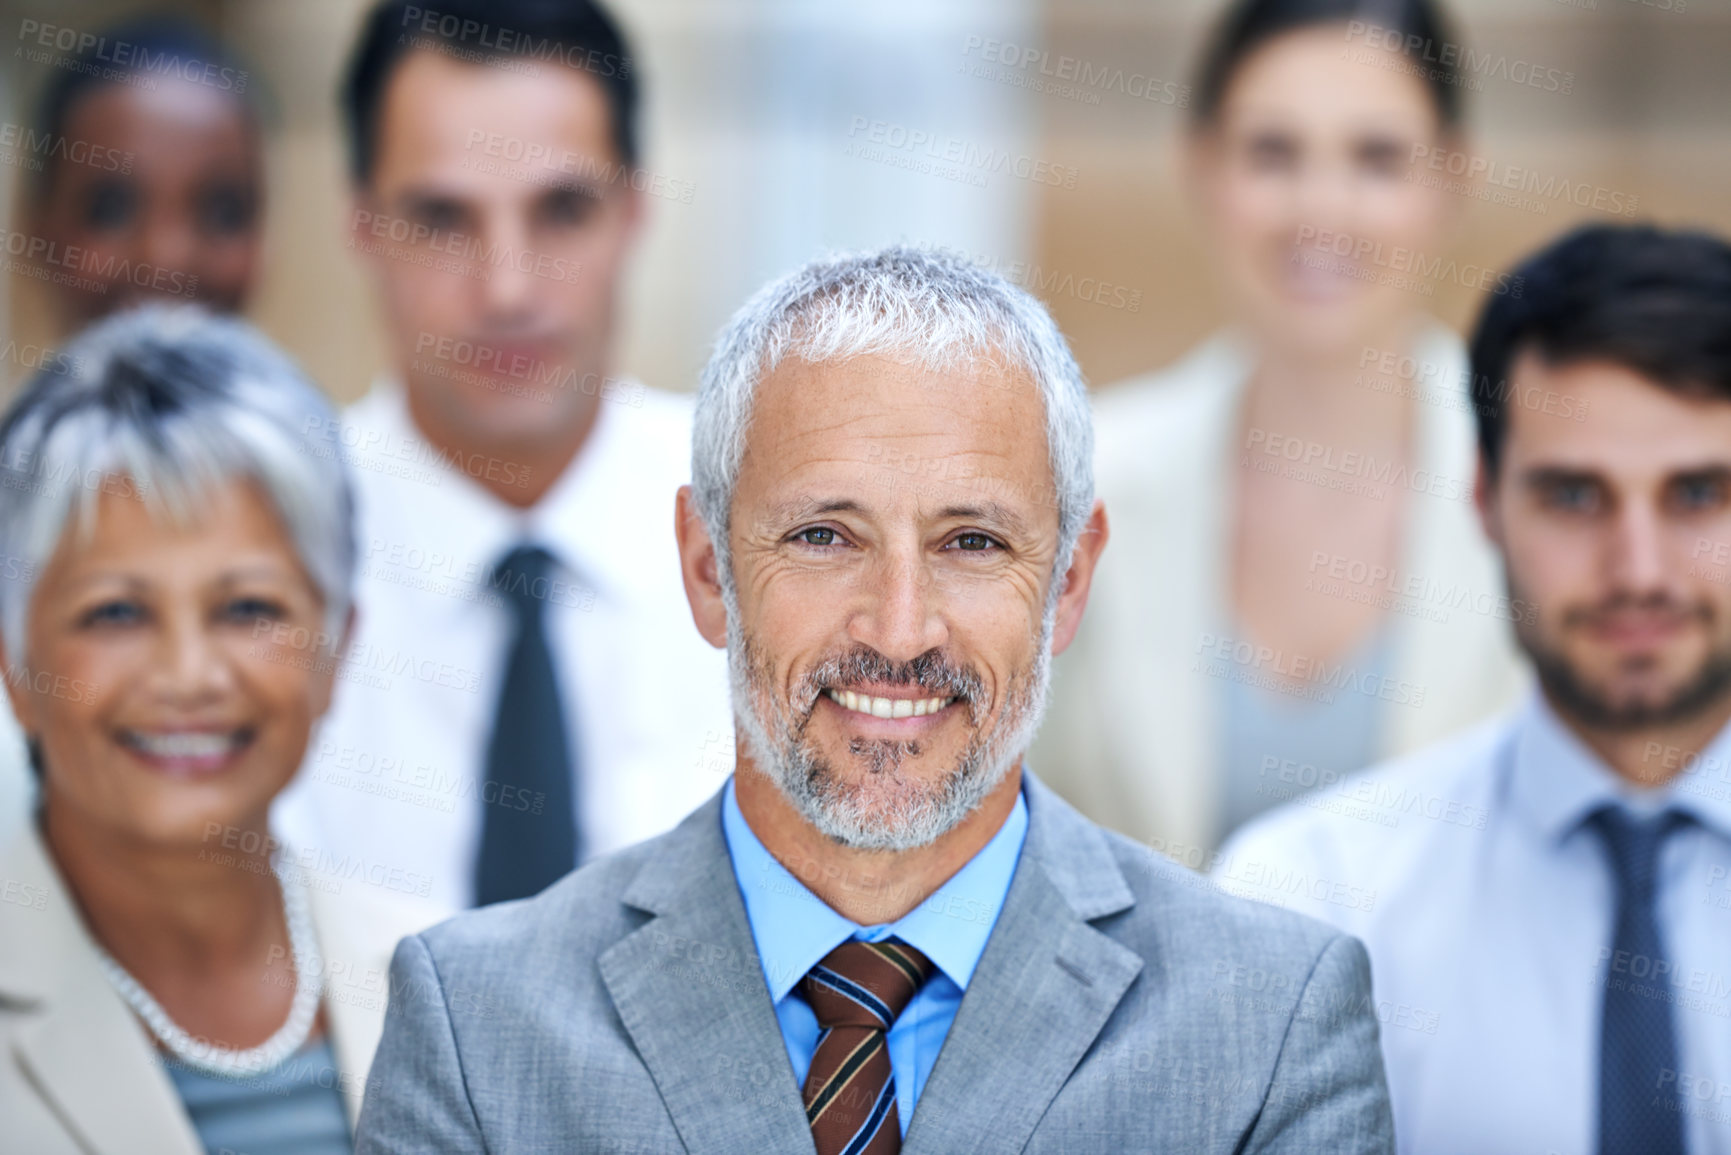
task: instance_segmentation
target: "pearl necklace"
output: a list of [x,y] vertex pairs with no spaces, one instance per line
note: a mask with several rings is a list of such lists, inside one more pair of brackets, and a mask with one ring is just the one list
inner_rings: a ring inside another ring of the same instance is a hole
[[284,880],[280,863],[272,865],[281,890],[296,983],[289,1014],[283,1026],[263,1044],[244,1050],[228,1048],[192,1035],[176,1024],[151,994],[98,944],[96,948],[97,961],[111,984],[173,1057],[192,1069],[214,1076],[233,1079],[253,1077],[274,1070],[302,1047],[310,1033],[319,1008],[319,984],[308,977],[320,971],[316,943],[304,890]]

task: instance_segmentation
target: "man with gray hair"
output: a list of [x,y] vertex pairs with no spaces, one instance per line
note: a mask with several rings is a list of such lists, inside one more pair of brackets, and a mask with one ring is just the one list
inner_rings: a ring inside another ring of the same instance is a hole
[[1039,783],[1021,763],[1044,706],[1050,658],[1074,636],[1108,529],[1092,493],[1090,415],[1084,383],[1060,333],[1036,300],[956,256],[895,248],[816,263],[762,290],[727,327],[704,374],[697,410],[692,485],[679,493],[676,523],[685,587],[699,631],[729,656],[736,723],[736,773],[718,795],[669,834],[583,868],[534,899],[472,913],[401,943],[391,971],[393,999],[358,1134],[358,1151],[511,1150],[890,1152],[1392,1151],[1391,1125],[1363,947],[1315,922],[1230,899],[1149,851],[1089,823]]

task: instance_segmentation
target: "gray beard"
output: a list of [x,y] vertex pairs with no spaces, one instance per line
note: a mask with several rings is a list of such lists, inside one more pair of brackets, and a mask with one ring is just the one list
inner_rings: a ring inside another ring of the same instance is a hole
[[[837,844],[859,850],[901,852],[929,845],[964,821],[998,787],[1031,741],[1045,710],[1051,660],[1050,645],[1057,603],[1054,597],[1045,609],[1034,663],[1011,676],[998,720],[988,728],[981,681],[971,670],[954,668],[932,653],[900,665],[864,649],[829,659],[800,679],[786,708],[776,701],[772,676],[751,638],[740,629],[736,603],[728,606],[728,648],[733,712],[753,761],[806,821]],[[838,681],[867,679],[898,682],[957,697],[968,710],[974,734],[954,766],[932,783],[902,775],[902,763],[921,754],[918,741],[857,740],[849,746],[853,756],[867,760],[865,781],[850,784],[804,734],[823,688]]]

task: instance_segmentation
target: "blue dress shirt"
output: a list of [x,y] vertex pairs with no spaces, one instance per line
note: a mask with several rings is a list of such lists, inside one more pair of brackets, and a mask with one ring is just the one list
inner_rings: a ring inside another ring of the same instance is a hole
[[[1660,789],[1638,790],[1621,779],[1536,695],[1525,711],[1334,785],[1248,827],[1226,847],[1213,873],[1229,889],[1321,917],[1360,937],[1368,948],[1400,1151],[1409,1155],[1543,1155],[1586,1155],[1597,1150],[1599,1048],[1606,983],[1636,983],[1672,1008],[1678,1070],[1650,1090],[1680,1103],[1684,1135],[1691,1155],[1731,1154],[1731,725],[1697,755],[1653,745],[1644,752],[1655,764],[1683,771]],[[1674,807],[1693,819],[1663,844],[1656,875],[1655,913],[1667,957],[1622,959],[1611,956],[1616,885],[1605,848],[1587,818],[1608,803],[1640,815]]]
[[1019,793],[1010,817],[988,843],[930,897],[894,923],[863,928],[829,907],[769,853],[742,817],[730,779],[723,801],[723,830],[757,950],[797,1084],[802,1087],[820,1034],[816,1017],[799,989],[800,979],[832,949],[850,939],[875,942],[895,936],[927,955],[935,971],[893,1024],[887,1036],[901,1131],[905,1136],[919,1098],[1007,896],[1027,831],[1027,809]]

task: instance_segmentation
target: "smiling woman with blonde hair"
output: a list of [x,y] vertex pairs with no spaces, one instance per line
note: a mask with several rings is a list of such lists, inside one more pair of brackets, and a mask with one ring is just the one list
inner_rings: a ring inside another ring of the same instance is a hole
[[285,357],[249,328],[190,308],[119,315],[88,331],[66,348],[77,375],[42,374],[25,389],[0,428],[0,631],[9,700],[29,741],[40,797],[32,823],[0,850],[0,873],[16,900],[0,904],[0,1107],[9,1149],[33,1152],[346,1152],[385,1005],[384,967],[396,938],[431,922],[430,908],[368,881],[402,882],[389,872],[333,870],[314,847],[286,850],[269,828],[270,803],[294,775],[330,697],[351,615],[352,495],[325,401]]

